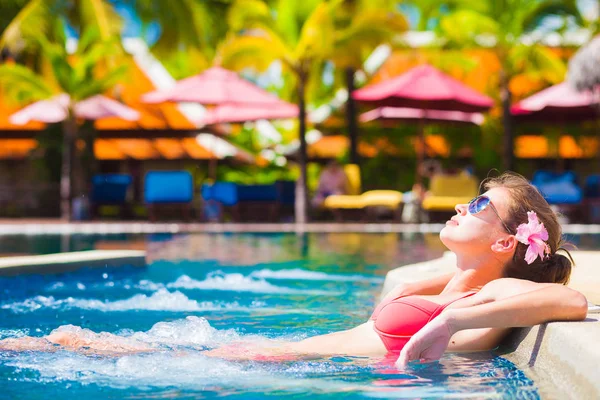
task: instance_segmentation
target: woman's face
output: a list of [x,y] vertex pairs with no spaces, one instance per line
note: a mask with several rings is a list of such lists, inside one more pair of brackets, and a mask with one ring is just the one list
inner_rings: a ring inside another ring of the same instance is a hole
[[[471,255],[491,253],[491,247],[497,240],[510,235],[505,229],[501,221],[495,213],[490,204],[482,211],[473,215],[469,213],[467,204],[460,204],[455,207],[457,213],[448,221],[440,233],[440,238],[446,247],[458,255]],[[510,192],[505,188],[499,187],[491,189],[483,194],[490,198],[491,202],[495,207],[499,215],[504,221],[508,220],[508,213]]]

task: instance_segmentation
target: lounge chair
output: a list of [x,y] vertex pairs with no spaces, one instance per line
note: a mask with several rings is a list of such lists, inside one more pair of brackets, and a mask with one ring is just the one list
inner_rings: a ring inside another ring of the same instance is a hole
[[192,175],[186,171],[151,171],[146,174],[144,184],[144,200],[147,206],[150,220],[155,222],[156,218],[156,208],[165,205],[177,205],[181,207],[183,218],[189,221],[190,215],[191,203],[193,199],[193,184]]
[[127,174],[98,174],[92,177],[91,204],[91,214],[92,218],[98,215],[98,211],[100,207],[105,205],[116,206],[120,207],[120,214],[122,219],[128,211],[126,200],[129,188],[132,183],[132,177]]
[[583,200],[583,191],[576,181],[576,174],[572,171],[568,171],[560,173],[543,170],[539,170],[534,173],[532,180],[532,184],[538,188],[549,204],[557,207],[560,212],[572,219],[579,219],[582,215],[580,206]]
[[576,182],[576,174],[572,171],[568,171],[561,173],[552,172],[543,170],[535,171],[532,181],[532,184],[540,190],[550,205],[569,205],[580,204],[583,198],[583,192]]
[[377,210],[382,208],[393,211],[394,219],[399,220],[401,215],[401,208],[403,196],[401,192],[392,190],[375,190],[369,191],[359,194],[361,185],[359,167],[354,164],[350,164],[343,167],[348,178],[349,194],[345,195],[333,195],[326,198],[323,205],[326,209],[331,210],[336,220],[342,220],[344,211],[360,212],[366,218],[374,218]]
[[434,213],[443,213],[454,212],[454,209],[457,204],[466,203],[478,195],[479,183],[477,179],[469,174],[461,173],[462,174],[450,175],[441,174],[433,176],[430,183],[429,194],[426,196],[421,205],[422,209],[431,216]]
[[[214,208],[215,204],[224,209],[229,211],[233,220],[238,221],[254,219],[262,221],[275,219],[278,209],[277,205],[280,193],[276,184],[266,185],[240,185],[229,182],[216,182],[212,185],[204,184],[201,190],[202,196],[205,203],[205,207]],[[218,219],[222,218],[224,212],[221,211]]]
[[584,188],[584,200],[587,216],[588,221],[592,223],[600,223],[600,174],[595,174],[587,177],[585,181]]

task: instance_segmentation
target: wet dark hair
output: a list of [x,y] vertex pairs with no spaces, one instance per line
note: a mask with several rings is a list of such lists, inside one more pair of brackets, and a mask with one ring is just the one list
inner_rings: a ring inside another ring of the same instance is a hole
[[[508,215],[504,220],[513,233],[517,233],[517,228],[520,224],[528,222],[527,211],[535,211],[539,220],[546,228],[549,236],[547,243],[550,248],[550,255],[543,260],[538,257],[532,264],[527,264],[525,256],[528,246],[519,241],[513,257],[505,266],[504,275],[508,277],[528,280],[543,283],[555,283],[568,284],[573,262],[568,250],[564,248],[565,242],[562,234],[562,230],[557,215],[536,187],[531,184],[527,179],[520,175],[512,172],[506,172],[497,177],[488,178],[481,184],[484,190],[501,187],[509,190],[510,196]],[[564,251],[567,256],[556,252],[560,250]]]

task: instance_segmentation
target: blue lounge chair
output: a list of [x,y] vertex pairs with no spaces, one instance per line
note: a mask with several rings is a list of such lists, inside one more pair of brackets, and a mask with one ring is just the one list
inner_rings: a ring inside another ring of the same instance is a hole
[[[277,203],[279,198],[284,195],[275,184],[267,185],[240,185],[228,182],[216,182],[212,185],[206,184],[203,185],[201,191],[205,206],[205,214],[213,214],[211,210],[216,202],[221,207],[227,208],[230,212],[233,219],[237,221],[249,219],[272,220],[275,216],[277,212]],[[286,200],[290,194],[285,193]],[[211,216],[205,215],[209,220]]]
[[600,174],[595,174],[587,177],[584,186],[584,202],[586,206],[586,210],[589,223],[600,223]]
[[192,175],[186,171],[150,171],[145,175],[144,190],[144,200],[148,208],[150,220],[156,221],[156,207],[163,205],[180,205],[183,211],[183,215],[186,220],[189,220],[190,216],[191,203],[193,199],[193,182]]
[[127,210],[127,203],[126,203],[128,191],[132,183],[132,177],[127,174],[98,174],[92,177],[91,206],[91,211],[92,217],[98,214],[99,207],[103,205],[108,205],[119,206],[121,209],[121,217]]
[[558,205],[573,205],[580,204],[583,199],[583,190],[577,185],[575,172],[571,171],[567,171],[562,173],[557,173],[549,171],[540,170],[535,172],[533,177],[532,182],[543,194],[549,204]]

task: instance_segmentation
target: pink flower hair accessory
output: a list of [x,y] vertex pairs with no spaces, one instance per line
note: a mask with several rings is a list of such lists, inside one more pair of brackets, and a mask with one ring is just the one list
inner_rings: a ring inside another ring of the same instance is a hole
[[549,236],[544,224],[539,222],[537,215],[534,211],[527,212],[528,218],[528,223],[519,225],[515,236],[518,241],[528,246],[525,256],[525,260],[528,264],[532,264],[538,256],[543,260],[550,255],[550,248],[546,241],[548,240]]

